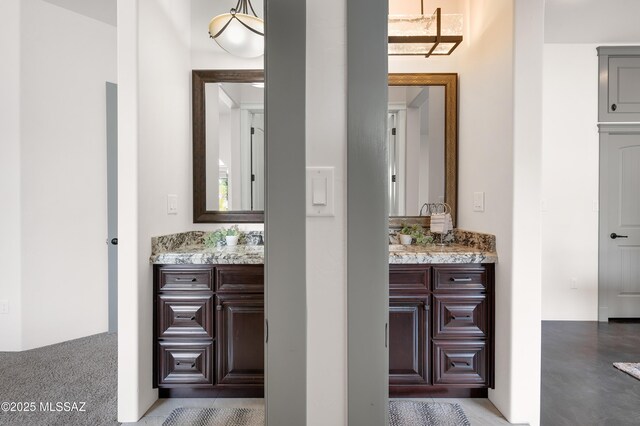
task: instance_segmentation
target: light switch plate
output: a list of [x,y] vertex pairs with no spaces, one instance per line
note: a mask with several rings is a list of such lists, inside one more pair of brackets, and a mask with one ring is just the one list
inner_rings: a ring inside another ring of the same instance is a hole
[[334,216],[334,167],[307,167],[306,182],[306,192],[307,216]]
[[174,194],[171,194],[167,195],[167,214],[172,215],[177,215],[178,213],[178,196]]
[[483,192],[474,192],[473,201],[473,211],[476,212],[484,212],[485,208],[485,193]]
[[0,300],[0,314],[9,314],[9,304],[8,300]]

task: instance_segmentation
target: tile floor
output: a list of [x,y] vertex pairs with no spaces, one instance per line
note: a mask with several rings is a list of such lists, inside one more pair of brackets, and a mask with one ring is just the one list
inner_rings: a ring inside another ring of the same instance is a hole
[[[192,399],[174,398],[172,399],[160,399],[150,408],[142,419],[136,423],[125,423],[124,426],[133,425],[140,425],[161,426],[164,421],[173,410],[179,407],[244,407],[248,408],[257,407],[264,407],[264,399],[246,399],[242,398],[238,399],[227,398],[211,399]],[[460,404],[473,426],[510,425],[488,399],[416,399],[414,400],[426,401],[453,402]]]

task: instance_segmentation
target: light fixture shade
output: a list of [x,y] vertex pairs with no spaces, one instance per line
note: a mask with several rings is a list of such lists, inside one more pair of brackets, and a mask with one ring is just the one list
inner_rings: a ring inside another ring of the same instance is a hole
[[462,41],[463,19],[461,14],[442,15],[439,8],[432,16],[422,15],[390,15],[388,21],[388,55],[422,55],[427,57],[433,55],[449,55]]
[[[255,58],[264,55],[264,23],[262,19],[250,15],[239,13],[232,14],[228,13],[214,17],[209,24],[209,33],[219,46],[229,53],[236,56],[247,58]],[[255,32],[246,27],[249,27],[257,32]]]

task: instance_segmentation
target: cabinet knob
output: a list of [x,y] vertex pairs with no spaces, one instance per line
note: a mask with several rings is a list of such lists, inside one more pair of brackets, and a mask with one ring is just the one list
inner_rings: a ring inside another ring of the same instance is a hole
[[618,110],[617,109],[617,105],[616,104],[612,104],[611,106],[611,110],[614,111]]

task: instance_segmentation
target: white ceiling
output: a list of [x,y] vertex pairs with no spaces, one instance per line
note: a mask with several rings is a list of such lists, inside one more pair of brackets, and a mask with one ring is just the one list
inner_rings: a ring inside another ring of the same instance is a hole
[[640,0],[546,0],[545,7],[545,43],[640,43]]
[[47,2],[86,16],[103,22],[116,27],[117,21],[117,0],[43,0]]

